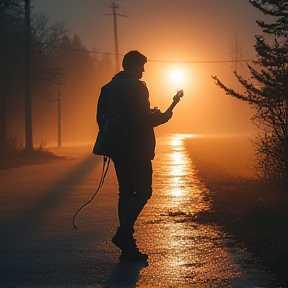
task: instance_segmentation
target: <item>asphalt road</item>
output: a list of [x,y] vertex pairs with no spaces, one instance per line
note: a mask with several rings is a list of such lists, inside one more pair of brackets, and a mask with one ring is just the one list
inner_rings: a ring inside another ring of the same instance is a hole
[[104,185],[94,200],[77,215],[75,222],[79,229],[73,229],[72,218],[77,209],[91,197],[98,186],[102,168],[102,158],[90,154],[91,147],[71,147],[60,150],[60,154],[67,155],[67,159],[44,164],[17,168],[0,172],[1,193],[0,198],[1,217],[0,222],[1,235],[0,242],[0,288],[69,287],[77,288],[96,287],[255,287],[277,287],[269,281],[269,277],[241,251],[237,251],[233,237],[222,232],[221,228],[201,221],[201,212],[209,212],[209,193],[202,182],[195,175],[194,167],[186,152],[181,138],[175,136],[159,141],[157,156],[154,161],[153,196],[144,209],[135,226],[137,243],[141,250],[149,254],[148,263],[119,263],[120,252],[110,241],[118,226],[117,211],[117,183],[112,163],[107,176]]

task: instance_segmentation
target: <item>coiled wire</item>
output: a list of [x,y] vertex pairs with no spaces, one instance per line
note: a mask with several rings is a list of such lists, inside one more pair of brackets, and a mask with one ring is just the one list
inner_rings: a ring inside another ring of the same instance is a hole
[[98,188],[97,189],[94,194],[89,201],[88,201],[78,209],[74,215],[72,220],[72,224],[74,229],[79,229],[75,224],[75,218],[82,208],[83,208],[93,201],[93,200],[102,186],[103,186],[105,178],[109,168],[111,158],[106,156],[103,156],[103,163],[102,172]]

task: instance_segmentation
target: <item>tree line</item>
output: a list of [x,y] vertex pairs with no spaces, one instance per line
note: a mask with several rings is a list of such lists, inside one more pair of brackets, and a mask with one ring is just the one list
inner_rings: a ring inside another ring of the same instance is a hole
[[[90,54],[78,35],[70,36],[68,27],[62,22],[51,23],[47,15],[40,13],[31,13],[31,44],[31,90],[33,117],[33,128],[44,121],[51,121],[47,119],[42,119],[48,102],[56,100],[57,83],[65,83],[61,89],[65,91],[65,98],[67,106],[82,107],[79,111],[73,111],[73,117],[65,122],[72,122],[76,117],[78,122],[82,121],[82,126],[89,125],[81,115],[86,108],[92,113],[95,109],[91,111],[91,101],[96,104],[96,100],[101,86],[110,79],[114,72],[111,56],[95,52]],[[24,122],[25,110],[25,5],[22,0],[7,1],[3,0],[0,3],[0,111],[0,148],[2,152],[11,149],[19,149],[24,148],[23,139],[25,135],[25,127]]]

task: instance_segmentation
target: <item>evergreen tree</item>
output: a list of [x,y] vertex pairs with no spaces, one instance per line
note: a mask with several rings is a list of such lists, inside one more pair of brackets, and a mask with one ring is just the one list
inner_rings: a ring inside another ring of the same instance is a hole
[[251,74],[250,79],[245,79],[236,72],[234,72],[238,80],[243,86],[245,92],[241,94],[229,87],[225,86],[215,75],[216,84],[220,86],[227,94],[249,103],[256,112],[252,119],[258,130],[256,138],[254,141],[260,176],[268,180],[288,179],[288,52],[287,48],[288,38],[288,2],[279,0],[249,0],[251,4],[264,13],[271,16],[275,21],[271,23],[267,23],[263,21],[257,21],[257,23],[264,33],[274,35],[274,39],[271,44],[263,35],[255,35],[256,40],[255,49],[257,53],[257,60],[251,64],[247,64]]

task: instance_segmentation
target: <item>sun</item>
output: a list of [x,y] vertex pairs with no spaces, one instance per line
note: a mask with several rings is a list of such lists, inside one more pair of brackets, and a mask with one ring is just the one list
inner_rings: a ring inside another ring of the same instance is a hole
[[175,85],[177,86],[181,86],[183,83],[185,79],[185,76],[183,71],[179,69],[174,69],[170,71],[169,72],[169,81],[170,83]]

